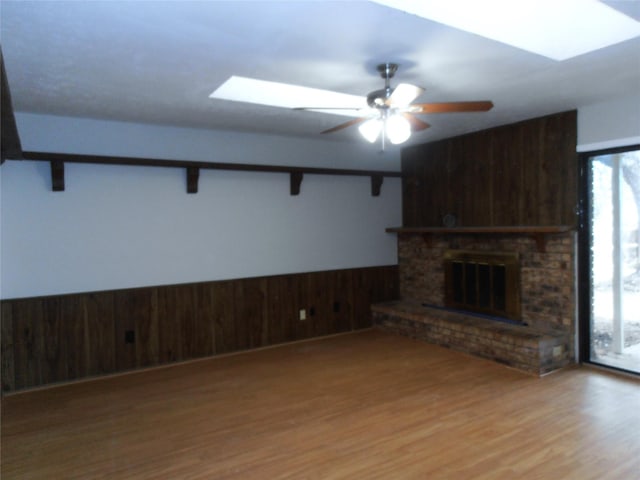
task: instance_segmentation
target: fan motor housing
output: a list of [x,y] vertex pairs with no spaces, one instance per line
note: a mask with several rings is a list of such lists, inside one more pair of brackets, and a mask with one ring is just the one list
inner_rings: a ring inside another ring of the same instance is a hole
[[385,103],[390,96],[392,92],[392,88],[387,88],[378,90],[372,92],[367,95],[367,103],[370,107],[375,108],[382,108],[387,107]]

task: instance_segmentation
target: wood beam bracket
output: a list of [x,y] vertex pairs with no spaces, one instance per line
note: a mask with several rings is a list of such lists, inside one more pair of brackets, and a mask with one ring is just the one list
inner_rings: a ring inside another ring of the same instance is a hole
[[187,194],[194,194],[198,192],[198,184],[200,171],[199,167],[191,166],[186,167],[187,179]]
[[378,175],[373,175],[369,178],[371,178],[371,195],[375,197],[379,197],[381,190],[381,188],[384,178],[382,175],[376,174]]
[[301,183],[303,179],[303,173],[298,171],[290,171],[290,195],[295,196],[299,195]]
[[65,180],[64,161],[60,160],[50,160],[51,171],[52,187],[52,191],[65,191]]

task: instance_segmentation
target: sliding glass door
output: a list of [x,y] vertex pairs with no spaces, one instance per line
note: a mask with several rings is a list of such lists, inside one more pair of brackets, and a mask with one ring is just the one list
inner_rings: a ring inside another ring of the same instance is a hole
[[582,255],[580,268],[581,286],[581,360],[640,374],[640,147],[591,153],[583,156],[583,214],[581,236]]

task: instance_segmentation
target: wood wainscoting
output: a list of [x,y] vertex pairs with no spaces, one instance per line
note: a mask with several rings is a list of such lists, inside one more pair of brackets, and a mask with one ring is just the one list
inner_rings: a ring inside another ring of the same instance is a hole
[[[372,325],[370,304],[398,298],[398,268],[394,265],[197,283],[5,300],[1,301],[2,353],[2,392],[9,392],[61,382],[161,365],[366,328]],[[306,320],[300,320],[300,310],[305,310]]]

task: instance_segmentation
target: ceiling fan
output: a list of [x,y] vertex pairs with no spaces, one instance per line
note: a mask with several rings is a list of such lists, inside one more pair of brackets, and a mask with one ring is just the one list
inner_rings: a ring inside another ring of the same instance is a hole
[[409,139],[412,131],[421,131],[431,126],[414,115],[419,114],[467,112],[481,112],[490,110],[493,106],[492,101],[477,101],[434,103],[410,103],[424,92],[424,88],[402,82],[392,89],[390,82],[398,69],[398,65],[394,63],[385,63],[377,66],[377,70],[385,81],[384,89],[375,90],[367,95],[367,103],[369,108],[364,109],[344,108],[340,107],[331,108],[298,107],[294,110],[356,110],[364,115],[321,132],[323,134],[335,132],[351,126],[360,124],[359,131],[366,139],[372,143],[381,135],[383,150],[386,137],[391,143],[399,144]]

